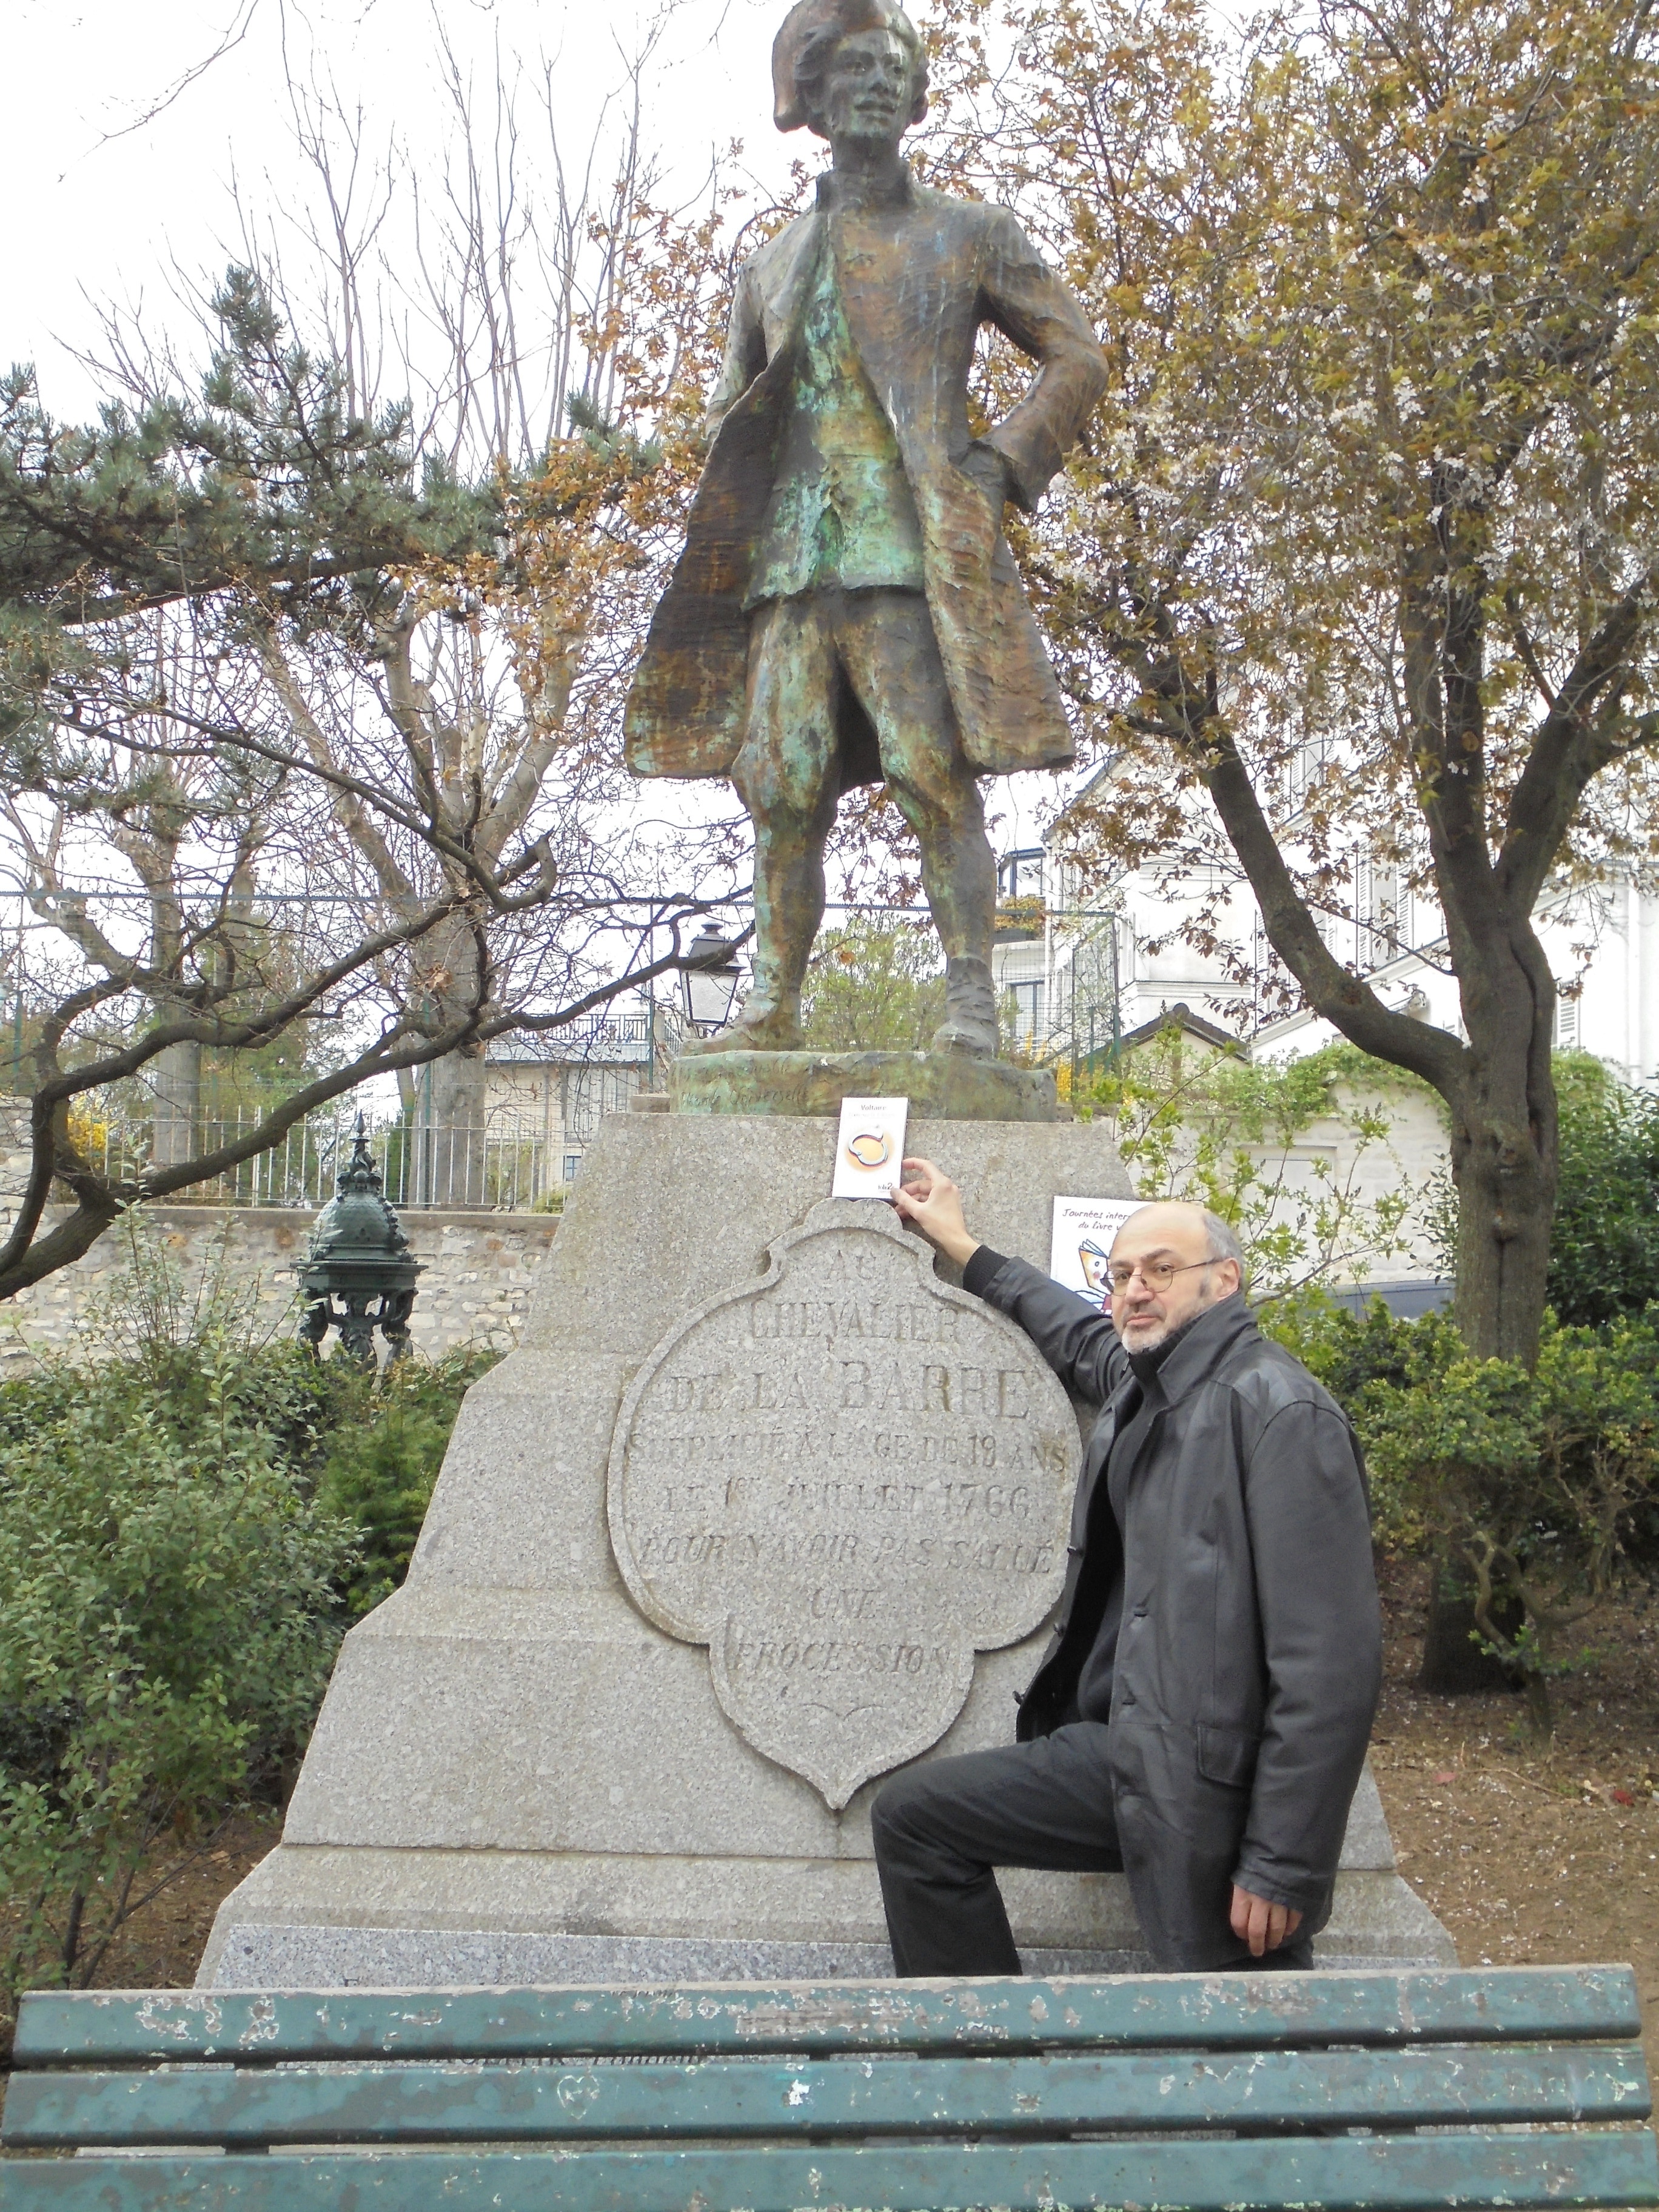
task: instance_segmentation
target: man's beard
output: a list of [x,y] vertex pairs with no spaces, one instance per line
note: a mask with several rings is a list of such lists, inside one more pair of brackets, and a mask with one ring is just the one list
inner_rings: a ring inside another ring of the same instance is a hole
[[1126,1348],[1132,1361],[1148,1359],[1155,1366],[1159,1365],[1177,1345],[1218,1301],[1214,1301],[1198,1309],[1183,1321],[1166,1328],[1165,1334],[1150,1342],[1132,1347],[1126,1342]]

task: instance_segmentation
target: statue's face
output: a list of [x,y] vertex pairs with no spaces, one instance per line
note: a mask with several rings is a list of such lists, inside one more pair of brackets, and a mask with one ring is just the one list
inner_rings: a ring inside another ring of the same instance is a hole
[[832,145],[841,142],[884,143],[896,146],[908,125],[915,97],[911,56],[904,42],[892,29],[883,27],[851,33],[838,43],[825,70],[823,86],[823,124]]

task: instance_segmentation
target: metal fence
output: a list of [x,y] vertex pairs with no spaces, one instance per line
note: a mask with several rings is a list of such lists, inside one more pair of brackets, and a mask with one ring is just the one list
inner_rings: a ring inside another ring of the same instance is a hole
[[[362,1113],[363,1124],[389,1200],[398,1207],[527,1211],[544,1205],[568,1184],[580,1155],[564,1151],[562,1131],[507,1114],[479,1125],[425,1125],[410,1117]],[[351,1153],[361,1107],[347,1097],[290,1128],[273,1148],[252,1156],[213,1178],[190,1185],[168,1202],[316,1208],[335,1194],[336,1178]],[[105,1170],[124,1178],[136,1174],[158,1157],[156,1123],[93,1113],[76,1115],[74,1135]],[[175,1124],[161,1136],[168,1158],[203,1157],[247,1133],[260,1117],[247,1111],[239,1115],[195,1120],[186,1133]]]

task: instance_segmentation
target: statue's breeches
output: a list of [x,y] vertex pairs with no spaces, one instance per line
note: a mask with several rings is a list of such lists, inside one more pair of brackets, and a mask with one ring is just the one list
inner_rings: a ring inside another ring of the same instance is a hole
[[766,603],[755,611],[750,641],[745,735],[731,774],[756,825],[757,978],[776,959],[779,998],[798,990],[824,898],[822,854],[841,792],[855,782],[884,780],[918,841],[924,890],[947,958],[989,958],[996,878],[977,784],[963,747],[926,596],[915,591],[830,588]]
[[945,829],[960,813],[963,788],[974,789],[927,600],[918,591],[828,589],[763,604],[753,614],[749,654],[745,735],[732,776],[762,836],[775,819],[829,826],[840,793],[858,782],[886,780],[918,833]]

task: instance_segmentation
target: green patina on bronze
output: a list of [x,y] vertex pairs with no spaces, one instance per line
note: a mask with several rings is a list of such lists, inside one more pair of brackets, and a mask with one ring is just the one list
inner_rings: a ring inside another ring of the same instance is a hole
[[[885,781],[918,842],[923,889],[945,955],[948,1002],[936,1049],[992,1060],[996,1049],[995,996],[990,965],[996,879],[977,778],[1069,763],[1074,747],[1058,689],[1000,526],[1006,501],[1034,509],[1105,389],[1107,363],[1078,303],[1006,210],[921,188],[898,156],[903,131],[926,112],[926,68],[915,28],[891,0],[800,0],[773,49],[778,127],[809,125],[833,148],[812,207],[762,248],[740,272],[722,372],[709,408],[710,452],[674,575],[659,605],[628,702],[627,758],[639,775],[731,776],[756,827],[754,983],[737,1024],[702,1050],[799,1048],[801,987],[825,903],[823,853],[841,794],[859,783]],[[1032,359],[1040,373],[1005,419],[975,438],[967,393],[980,330],[989,322]]]
[[837,586],[851,590],[888,588],[920,592],[925,587],[920,527],[896,439],[854,347],[843,307],[835,257],[825,237],[802,318],[798,364],[792,384],[775,486],[757,547],[747,601],[750,606]]
[[691,1114],[833,1118],[847,1097],[903,1097],[915,1119],[1054,1123],[1062,1117],[1053,1071],[1030,1069],[961,1054],[871,1052],[825,1054],[803,1051],[737,1050],[679,1060],[667,1075],[671,1111]]

